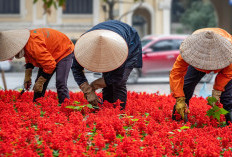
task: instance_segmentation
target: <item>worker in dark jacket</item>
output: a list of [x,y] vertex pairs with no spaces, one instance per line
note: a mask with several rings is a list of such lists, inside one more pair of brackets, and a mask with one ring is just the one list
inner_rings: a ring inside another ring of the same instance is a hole
[[[107,100],[108,102],[113,103],[120,99],[122,109],[124,109],[126,104],[127,98],[127,92],[126,83],[131,72],[133,68],[142,68],[142,53],[141,42],[138,34],[136,30],[130,26],[122,22],[114,20],[109,21],[103,22],[95,26],[82,35],[78,40],[75,45],[74,53],[75,57],[73,61],[72,69],[75,80],[84,94],[88,102],[95,106],[97,106],[99,100],[95,93],[96,89],[103,88],[103,101]],[[94,81],[89,85],[89,84],[83,72],[84,68],[88,69],[90,71],[103,73],[102,77]]]

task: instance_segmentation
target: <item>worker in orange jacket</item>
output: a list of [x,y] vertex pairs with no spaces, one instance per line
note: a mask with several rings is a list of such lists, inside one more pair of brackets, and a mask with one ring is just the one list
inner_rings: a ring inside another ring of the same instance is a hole
[[56,72],[56,86],[59,100],[59,104],[63,102],[65,98],[69,98],[69,91],[67,87],[67,81],[72,62],[73,56],[74,45],[70,39],[64,34],[56,30],[48,28],[38,28],[40,29],[29,30],[25,29],[21,30],[13,30],[0,32],[0,38],[1,42],[0,49],[1,49],[0,60],[7,60],[13,58],[20,58],[25,57],[26,64],[25,65],[25,70],[24,89],[29,90],[31,85],[31,81],[32,71],[34,67],[39,67],[38,74],[33,88],[34,92],[34,101],[38,98],[44,96],[47,86],[53,74]]
[[171,93],[174,98],[176,98],[176,110],[182,117],[184,120],[184,115],[188,112],[186,104],[189,105],[189,101],[193,94],[196,86],[203,76],[207,73],[213,72],[217,74],[213,88],[212,92],[212,96],[216,98],[219,102],[223,104],[223,108],[230,112],[225,116],[227,124],[232,121],[232,38],[230,34],[224,30],[219,28],[204,28],[196,31],[191,35],[185,39],[182,43],[180,47],[180,54],[175,62],[170,74],[170,83]]

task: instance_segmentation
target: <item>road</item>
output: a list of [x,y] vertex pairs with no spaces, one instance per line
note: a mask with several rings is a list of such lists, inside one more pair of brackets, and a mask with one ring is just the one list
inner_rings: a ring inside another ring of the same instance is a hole
[[[128,91],[142,92],[153,93],[159,92],[161,94],[166,94],[166,95],[170,94],[169,78],[167,76],[165,77],[161,77],[145,78],[141,78],[139,79],[137,84],[129,84],[127,85]],[[24,73],[22,72],[6,72],[5,75],[8,90],[9,89],[11,89],[16,90],[22,88],[24,77]],[[68,82],[68,86],[69,90],[75,92],[80,91],[80,90],[75,81],[73,77],[72,73],[71,71],[69,77]],[[56,91],[55,84],[55,75],[54,75],[51,80],[48,86],[48,89]],[[200,95],[200,91],[203,86],[203,83],[199,83],[196,88],[194,94],[198,96]],[[94,78],[92,73],[86,73],[87,78],[89,82],[93,82],[92,81],[97,78]],[[206,86],[208,90],[209,94],[213,87],[213,78],[210,84],[209,82]],[[37,74],[38,73],[33,73],[32,76],[32,82],[34,83],[35,78]],[[2,76],[0,79],[0,87],[4,88],[2,78]],[[99,91],[96,92],[100,92],[100,89]]]

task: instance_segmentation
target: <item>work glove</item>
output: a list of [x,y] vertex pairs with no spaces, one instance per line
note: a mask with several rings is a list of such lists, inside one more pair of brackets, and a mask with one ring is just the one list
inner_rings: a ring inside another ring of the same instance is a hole
[[[215,97],[218,103],[219,101],[220,103],[220,98],[222,91],[214,90],[212,90],[212,97]],[[213,102],[212,104],[212,108],[214,106],[216,102]]]
[[88,83],[89,82],[85,82],[83,83],[79,86],[82,91],[83,92],[86,99],[89,103],[95,106],[98,106],[98,98],[93,89]]
[[25,73],[24,84],[24,88],[27,90],[29,90],[31,85],[31,83],[32,69],[30,68],[26,69],[25,68]]
[[180,97],[176,98],[176,111],[181,115],[182,119],[184,119],[184,115],[187,113],[191,113],[190,112],[187,108],[187,106],[185,102],[185,97]]
[[100,78],[96,80],[91,83],[90,85],[93,89],[95,91],[100,88],[103,88],[107,86],[105,82],[104,78]]
[[37,80],[33,88],[34,92],[37,93],[41,93],[43,89],[43,86],[47,79],[46,79],[42,76],[40,76]]

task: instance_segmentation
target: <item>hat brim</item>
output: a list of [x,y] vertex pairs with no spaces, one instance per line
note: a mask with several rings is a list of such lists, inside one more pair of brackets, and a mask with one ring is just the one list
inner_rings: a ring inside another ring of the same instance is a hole
[[75,57],[78,63],[85,68],[90,71],[97,72],[108,72],[118,68],[119,67],[125,62],[128,56],[128,47],[126,41],[118,34],[112,31],[108,30],[95,30],[86,33],[79,38],[75,45],[75,47],[74,51]]
[[211,31],[212,35],[212,39],[209,39],[205,37],[207,32],[209,33],[208,31],[204,31],[196,34],[193,34],[186,38],[182,43],[180,47],[180,53],[182,57],[186,62],[194,67],[205,70],[215,70],[222,69],[228,66],[232,63],[232,43],[228,40],[222,36]]
[[25,46],[30,36],[30,31],[27,29],[24,29],[20,30],[14,30],[4,31],[0,32],[0,61],[8,60],[12,58],[20,52]]

